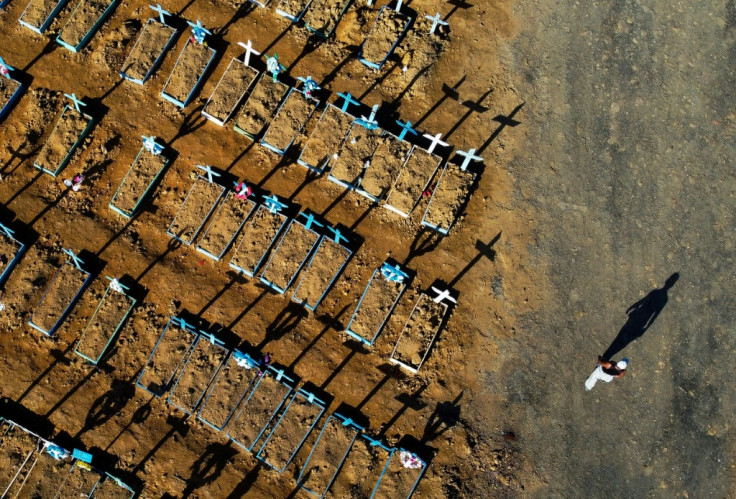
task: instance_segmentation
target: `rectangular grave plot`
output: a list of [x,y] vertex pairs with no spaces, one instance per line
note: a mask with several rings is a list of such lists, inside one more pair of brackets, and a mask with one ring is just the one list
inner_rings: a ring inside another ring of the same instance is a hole
[[88,115],[77,112],[74,108],[66,105],[42,149],[34,162],[34,166],[55,177],[60,173],[70,160],[75,150],[82,141],[92,127],[93,119]]
[[188,104],[205,75],[208,68],[214,59],[216,51],[199,43],[193,43],[188,39],[161,93],[162,97],[178,106],[183,108]]
[[298,22],[306,11],[312,0],[281,0],[276,9],[277,14],[285,17],[293,22]]
[[16,483],[12,488],[16,490],[17,497],[46,498],[53,498],[61,487],[70,472],[73,460],[70,455],[58,460],[44,450],[38,453],[32,467],[24,477],[22,486],[16,487]]
[[167,233],[187,245],[191,244],[211,214],[226,188],[218,184],[209,182],[207,178],[198,176],[168,229]]
[[378,484],[373,497],[377,499],[409,499],[413,493],[419,481],[423,475],[426,469],[426,463],[422,461],[422,466],[418,468],[405,468],[400,458],[401,450],[396,450],[392,454],[385,472]]
[[359,56],[359,60],[370,67],[376,69],[381,67],[394,49],[409,26],[411,18],[406,15],[384,6],[380,11],[366,38],[362,44]]
[[144,147],[139,152],[129,169],[110,203],[110,207],[122,215],[129,218],[136,212],[170,160],[161,155],[155,155]]
[[328,498],[361,497],[370,497],[385,469],[391,456],[392,451],[382,444],[371,445],[374,441],[362,433],[353,443],[344,462],[335,479],[325,495]]
[[323,496],[337,474],[345,459],[350,448],[360,432],[360,428],[351,423],[345,424],[347,419],[336,413],[328,417],[303,467],[300,471],[299,482],[304,489],[317,496]]
[[102,297],[93,315],[85,328],[74,352],[94,364],[99,362],[116,334],[122,327],[131,310],[135,304],[136,300],[122,292],[116,291],[109,286]]
[[67,22],[57,37],[57,42],[66,48],[74,52],[78,52],[93,35],[97,27],[101,25],[104,19],[115,6],[116,0],[80,0]]
[[328,167],[333,155],[337,152],[339,147],[350,128],[353,118],[332,104],[328,104],[307,141],[299,158],[298,163],[317,172],[322,173]]
[[379,144],[380,131],[377,129],[370,130],[360,125],[353,124],[348,134],[345,138],[339,151],[337,159],[333,160],[333,165],[330,172],[329,179],[345,187],[352,188],[356,186],[363,171]]
[[320,237],[317,233],[309,229],[303,224],[293,219],[272,255],[261,276],[261,281],[270,286],[280,293],[284,293],[293,281],[317,243]]
[[475,181],[475,174],[462,170],[456,166],[447,164],[439,179],[423,216],[422,224],[443,234],[447,234],[459,215],[462,208],[467,201],[469,193]]
[[218,431],[223,429],[227,424],[242,400],[249,392],[258,376],[258,369],[253,361],[250,367],[244,367],[238,364],[237,352],[228,358],[224,366],[218,373],[217,377],[198,414],[198,418]]
[[247,222],[243,231],[243,237],[230,262],[231,267],[249,276],[254,276],[259,269],[271,247],[273,246],[287,221],[287,217],[279,213],[271,213],[265,206],[261,205]]
[[70,311],[83,291],[91,277],[89,273],[81,270],[66,261],[59,269],[41,298],[39,303],[32,313],[29,325],[50,336],[57,329]]
[[0,119],[2,119],[10,110],[21,94],[23,89],[21,83],[16,80],[3,77],[0,77]]
[[300,448],[302,444],[316,424],[325,409],[324,403],[316,398],[309,399],[311,394],[300,389],[293,396],[266,440],[257,457],[279,472],[283,472]]
[[3,231],[0,231],[0,284],[5,281],[22,254],[26,246]]
[[147,362],[137,381],[137,385],[159,398],[167,390],[179,367],[186,359],[197,336],[189,330],[182,329],[171,320],[167,325],[158,340]]
[[261,142],[265,146],[274,151],[280,154],[284,154],[299,134],[313,113],[316,108],[317,102],[307,98],[299,91],[292,89],[268,128]]
[[120,70],[120,76],[128,80],[141,85],[148,79],[158,66],[173,42],[177,32],[175,28],[159,22],[155,19],[149,18]]
[[375,202],[380,201],[396,180],[411,150],[411,144],[400,140],[393,135],[388,133],[379,138],[379,144],[371,158],[369,167],[363,173],[357,191]]
[[331,36],[348,7],[350,0],[314,0],[310,6],[309,13],[307,17],[305,25],[308,30],[321,36],[326,39]]
[[280,381],[270,368],[267,372],[257,380],[257,384],[244,403],[234,420],[230,422],[228,436],[236,443],[250,451],[254,448],[270,423],[281,408],[291,392],[292,388],[288,383],[294,382],[284,376]]
[[231,117],[239,103],[240,103],[260,72],[255,69],[247,65],[242,61],[233,57],[228,67],[215,88],[214,92],[208,100],[203,109],[202,114],[211,121],[221,126]]
[[34,457],[34,453],[40,448],[40,439],[36,436],[26,431],[22,428],[10,423],[10,427],[6,433],[2,436],[0,451],[0,495],[5,496],[5,492],[10,488],[21,471],[30,463]]
[[134,495],[134,490],[121,481],[108,474],[103,480],[98,483],[89,498],[110,499],[131,499]]
[[192,351],[185,364],[168,398],[168,402],[189,414],[193,413],[226,357],[228,352],[225,348],[215,343],[210,342],[206,337],[199,336]]
[[428,187],[440,164],[441,158],[415,146],[405,163],[386,201],[385,207],[404,217],[408,217],[420,199],[424,190]]
[[88,497],[92,492],[96,485],[102,477],[99,473],[93,470],[86,464],[80,461],[76,461],[69,472],[55,497],[61,498]]
[[243,226],[256,205],[252,200],[238,198],[234,192],[229,191],[213,216],[211,222],[197,245],[198,251],[214,259],[219,261],[226,252]]
[[19,19],[20,24],[27,27],[37,33],[42,34],[50,25],[55,17],[66,3],[66,0],[30,0]]
[[374,272],[352,316],[347,328],[347,333],[366,344],[373,345],[406,287],[405,283],[392,281],[383,276],[379,269]]
[[261,74],[249,97],[237,113],[234,124],[234,129],[238,132],[254,140],[263,130],[265,126],[278,109],[280,104],[291,87],[278,81],[274,82],[270,75]]
[[397,364],[415,374],[424,362],[441,326],[448,307],[445,303],[436,303],[429,295],[421,294],[397,341],[390,359],[392,363]]
[[350,250],[328,238],[322,238],[301,278],[293,296],[294,300],[305,305],[308,309],[313,310],[317,307],[341,272],[352,254]]

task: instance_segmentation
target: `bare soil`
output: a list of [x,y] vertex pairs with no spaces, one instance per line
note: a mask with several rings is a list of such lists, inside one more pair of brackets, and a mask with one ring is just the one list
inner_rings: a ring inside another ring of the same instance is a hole
[[98,308],[85,329],[76,350],[90,359],[99,359],[103,354],[113,336],[127,315],[133,302],[132,298],[125,294],[109,289],[101,300]]
[[329,37],[336,27],[346,6],[347,0],[313,0],[310,6],[308,14],[306,18],[306,25],[322,34],[326,37]]
[[61,0],[30,0],[27,5],[27,7],[22,16],[22,20],[28,24],[37,28],[40,29],[41,27],[51,14]]
[[289,89],[288,85],[280,82],[274,82],[271,76],[266,74],[262,74],[243,106],[240,109],[235,119],[235,125],[246,133],[254,137],[258,136],[277,110],[279,105]]
[[290,146],[304,126],[316,107],[318,102],[307,98],[300,92],[296,90],[291,92],[276,116],[274,117],[262,140],[282,151],[285,151]]
[[247,216],[251,213],[256,204],[250,199],[240,199],[231,191],[229,191],[218,209],[213,216],[209,225],[206,231],[198,244],[198,248],[208,251],[212,255],[219,256],[223,255],[243,225]]
[[398,340],[392,357],[411,367],[418,369],[421,365],[427,353],[433,342],[447,310],[447,306],[442,303],[435,303],[429,295],[421,294]]
[[467,200],[469,191],[476,179],[473,173],[461,169],[452,165],[448,165],[438,182],[431,196],[425,217],[425,221],[439,228],[449,229],[460,214],[460,210]]
[[292,222],[272,255],[267,267],[264,271],[262,277],[283,290],[287,289],[295,277],[300,267],[314,247],[319,238],[318,234],[311,230],[306,229],[304,225],[296,221]]
[[98,473],[84,468],[81,466],[77,465],[72,468],[65,481],[58,491],[60,497],[88,497],[92,490],[101,477]]
[[247,369],[238,365],[232,354],[219,372],[216,380],[200,412],[200,417],[218,428],[222,428],[237,408],[239,403],[248,392],[253,382],[257,377],[258,369],[254,368]]
[[171,224],[168,231],[173,234],[182,241],[189,243],[193,241],[225,189],[224,187],[218,184],[209,182],[205,177],[197,177],[184,201]]
[[232,59],[226,71],[217,85],[214,92],[202,111],[224,122],[227,120],[241,101],[257,76],[259,72],[238,59]]
[[[263,375],[248,400],[241,404],[240,412],[229,425],[228,435],[239,443],[249,448],[253,446],[271,419],[279,409],[281,403],[289,392],[290,388],[277,380],[269,374]],[[252,447],[255,452],[257,447]]]
[[110,1],[104,0],[81,0],[59,35],[60,39],[74,47],[80,44],[85,35],[91,30],[110,4]]
[[423,192],[430,183],[441,162],[441,158],[415,146],[412,152],[401,170],[392,190],[389,194],[386,203],[397,209],[402,213],[408,216],[420,199]]
[[320,439],[313,449],[312,454],[307,465],[303,470],[302,481],[303,486],[319,494],[323,493],[334,475],[346,454],[359,432],[355,427],[343,425],[341,420],[333,417],[324,425]]
[[98,484],[90,498],[109,499],[128,499],[133,495],[130,491],[120,486],[114,481],[108,478]]
[[372,26],[369,33],[362,46],[362,57],[367,60],[374,63],[379,64],[387,57],[388,53],[393,45],[398,42],[398,38],[410,20],[405,15],[388,8],[385,8]]
[[33,323],[44,329],[47,333],[52,328],[61,317],[81,288],[89,274],[78,269],[73,264],[65,263],[60,267],[56,276],[49,286],[42,299],[33,312],[32,319]]
[[151,70],[155,62],[162,53],[172,36],[177,30],[172,27],[153,20],[147,22],[144,28],[141,32],[134,46],[123,65],[121,71],[131,78],[142,80]]
[[70,471],[72,459],[68,457],[59,461],[46,452],[42,450],[31,470],[27,464],[27,471],[21,482],[23,484],[21,489],[19,483],[14,485],[10,492],[12,493],[12,489],[17,489],[18,497],[43,498],[54,497],[65,480]]
[[371,446],[368,440],[364,438],[358,438],[353,443],[342,467],[325,497],[330,498],[361,497],[369,497],[379,478],[390,456],[389,452],[379,446]]
[[301,394],[297,392],[288,408],[283,414],[278,424],[271,433],[267,442],[260,452],[261,458],[278,470],[284,468],[299,448],[309,432],[312,426],[323,412],[323,407],[311,402]]
[[405,141],[401,141],[391,135],[384,135],[379,140],[379,144],[370,160],[370,165],[364,172],[360,180],[360,188],[369,194],[377,198],[381,198],[395,182],[403,165],[407,158],[411,149],[411,144]]
[[214,54],[211,48],[204,46],[203,44],[188,42],[185,46],[175,67],[171,74],[170,79],[162,91],[181,102],[185,102],[192,92]]
[[73,153],[73,148],[78,141],[81,135],[89,123],[89,119],[69,106],[62,114],[35,161],[37,165],[51,172],[56,172],[60,167],[65,158]]
[[378,146],[381,132],[379,129],[370,130],[360,125],[354,124],[351,128],[349,133],[346,137],[338,153],[338,158],[335,159],[330,174],[337,179],[342,181],[350,185],[354,185],[358,180],[368,162]]
[[154,351],[140,378],[139,383],[151,392],[161,396],[169,387],[169,383],[173,378],[178,367],[190,349],[190,347],[196,338],[196,334],[183,330],[172,323],[167,329]]
[[246,223],[240,243],[231,260],[232,264],[253,274],[258,270],[258,266],[264,262],[266,254],[276,238],[286,219],[284,215],[272,213],[264,206],[260,205],[254,214]]
[[344,247],[327,238],[323,238],[309,265],[303,272],[297,289],[293,297],[314,308],[338,275],[351,253]]
[[18,242],[7,237],[4,233],[0,233],[0,275],[4,271],[16,255],[20,247]]
[[36,449],[38,438],[16,427],[0,437],[0,489],[5,490],[20,468],[26,462],[26,458]]
[[112,204],[126,213],[132,214],[136,209],[151,185],[162,170],[166,165],[167,159],[161,155],[155,155],[146,149],[142,148],[137,158],[133,163],[112,200]]
[[403,289],[404,285],[400,283],[386,279],[383,275],[378,272],[368,286],[363,298],[355,312],[350,328],[355,333],[369,341],[380,332],[381,327],[387,319]]
[[329,160],[337,151],[343,139],[349,130],[353,119],[336,107],[329,105],[321,116],[308,140],[304,146],[300,159],[315,168],[321,169],[326,168]]
[[397,449],[392,455],[385,473],[382,477],[374,496],[376,499],[408,498],[412,488],[420,477],[423,470],[422,468],[405,468],[400,459],[400,453]]
[[0,78],[0,110],[2,110],[7,103],[20,86],[19,82],[15,80],[6,78],[4,76]]
[[227,350],[219,345],[212,344],[204,338],[200,338],[190,356],[178,379],[175,387],[170,396],[171,403],[182,408],[188,413],[192,413],[204,395],[207,388],[227,355]]
[[304,11],[308,4],[310,0],[281,0],[278,4],[278,9],[296,18]]

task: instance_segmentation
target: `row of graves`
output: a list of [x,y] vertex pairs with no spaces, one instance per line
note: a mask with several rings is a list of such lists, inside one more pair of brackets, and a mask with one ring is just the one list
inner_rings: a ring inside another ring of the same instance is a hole
[[135,493],[133,489],[115,476],[92,466],[93,455],[75,448],[70,451],[42,437],[11,420],[0,417],[0,497],[26,497],[65,498],[76,497],[126,499],[132,498]]

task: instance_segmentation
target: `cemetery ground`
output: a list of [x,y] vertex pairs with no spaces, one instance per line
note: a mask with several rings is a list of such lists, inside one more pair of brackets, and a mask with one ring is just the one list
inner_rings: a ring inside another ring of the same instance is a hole
[[[727,496],[734,486],[734,391],[726,371],[735,344],[732,281],[734,233],[734,158],[733,72],[726,63],[736,50],[736,12],[733,2],[681,7],[675,20],[664,1],[571,7],[563,13],[551,2],[451,2],[413,0],[408,6],[417,18],[392,57],[376,73],[356,59],[358,49],[378,11],[351,4],[328,42],[267,8],[224,2],[174,0],[163,7],[182,18],[200,20],[217,34],[210,43],[219,52],[192,101],[182,110],[159,96],[190,33],[180,34],[154,74],[141,86],[121,79],[118,73],[150,13],[147,2],[121,2],[77,55],[53,41],[76,5],[67,5],[42,37],[17,23],[27,2],[12,0],[0,13],[2,57],[24,74],[31,86],[0,124],[0,223],[16,219],[21,240],[33,243],[3,286],[0,342],[1,416],[17,419],[63,445],[84,449],[147,497],[195,495],[205,497],[307,497],[296,488],[296,477],[320,431],[315,431],[281,475],[213,429],[134,384],[172,314],[201,319],[200,326],[264,353],[327,399],[327,413],[349,406],[364,416],[359,423],[392,445],[406,443],[432,457],[416,497],[576,496],[580,495]],[[243,55],[236,42],[250,40],[263,55],[277,53],[291,76],[310,76],[332,93],[349,91],[364,104],[363,115],[377,103],[381,122],[411,121],[421,133],[438,134],[457,149],[475,148],[485,163],[470,201],[447,237],[420,227],[428,199],[424,196],[406,219],[314,173],[295,162],[322,113],[316,111],[283,158],[232,129],[236,115],[221,128],[200,114],[231,59]],[[207,164],[254,184],[362,238],[362,243],[315,313],[227,265],[240,239],[219,262],[210,258],[190,247],[166,234],[197,174],[196,164]],[[393,347],[419,295],[438,279],[457,291],[458,302],[416,376],[390,363]],[[586,393],[582,386],[594,363],[626,321],[626,309],[656,289],[675,271],[681,275],[650,329],[622,352],[633,360],[627,377]],[[373,271],[390,257],[416,275],[372,347],[363,347],[343,332]],[[111,277],[126,274],[146,291],[98,367],[73,352]],[[60,248],[73,248],[97,276],[52,338],[25,324],[65,256]],[[32,166],[63,107],[65,91],[84,98],[95,125],[57,179]],[[152,193],[129,220],[108,205],[141,148],[140,135],[158,136],[170,161]],[[449,36],[430,38],[427,16],[439,11],[450,19]],[[79,192],[68,190],[61,181],[83,171],[87,175]]]

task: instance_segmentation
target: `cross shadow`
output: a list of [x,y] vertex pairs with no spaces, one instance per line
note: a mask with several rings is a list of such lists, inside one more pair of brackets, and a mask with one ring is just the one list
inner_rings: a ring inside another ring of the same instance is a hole
[[346,312],[350,305],[346,305],[333,317],[326,314],[320,316],[316,319],[326,325],[296,357],[291,363],[288,368],[289,370],[293,370],[298,363],[305,356],[307,352],[313,348],[322,337],[331,329],[335,331],[342,331],[345,329],[343,324],[338,319]]
[[385,79],[400,65],[400,62],[396,61],[392,64],[394,65],[387,69],[385,73],[380,76],[371,84],[367,90],[363,92],[360,97],[357,98],[357,100],[361,101],[373,91],[373,89],[382,84]]
[[214,297],[207,302],[199,312],[196,316],[200,316],[207,310],[222,296],[237,282],[245,285],[245,279],[240,273],[233,270],[229,270],[226,272],[230,279],[226,285],[217,292]]
[[468,263],[448,284],[448,288],[453,288],[465,275],[473,267],[484,257],[493,262],[495,258],[496,251],[492,248],[499,239],[500,239],[502,232],[499,232],[488,244],[484,244],[479,238],[475,243],[475,247],[478,252]]
[[35,176],[30,180],[20,189],[11,196],[4,204],[7,206],[9,205],[26,190],[38,180],[43,174],[43,172],[39,170]]
[[89,372],[80,380],[65,394],[45,413],[45,417],[49,417],[57,410],[73,395],[83,386],[96,374],[101,371],[95,366],[89,368]]
[[165,146],[169,149],[177,140],[186,136],[192,133],[205,125],[207,119],[200,113],[205,104],[200,104],[193,109],[189,114],[187,114],[183,122],[175,135]]
[[264,287],[262,292],[246,307],[243,310],[227,327],[226,329],[231,330],[245,317],[249,311],[253,309],[258,302],[265,296],[269,293],[269,288]]
[[277,163],[256,185],[257,187],[262,188],[269,179],[278,171],[283,168],[287,166],[295,163],[300,153],[299,149],[295,147],[289,147],[284,155],[283,154]]
[[224,171],[227,173],[233,168],[234,168],[237,163],[241,160],[254,145],[257,141],[251,141],[239,154],[228,166]]
[[22,144],[16,149],[13,149],[9,144],[7,147],[8,151],[12,154],[10,158],[0,170],[0,173],[5,173],[6,169],[12,164],[15,159],[19,159],[18,165],[9,172],[9,174],[14,172],[20,164],[21,164],[26,160],[34,156],[39,152],[43,145],[39,145],[34,149],[26,153],[21,152],[25,147],[29,145],[27,137]]
[[391,364],[383,364],[377,367],[384,375],[379,381],[355,408],[356,411],[360,411],[381,389],[392,377],[399,379],[403,379],[407,376],[402,372],[398,366]]
[[294,25],[294,23],[290,22],[287,26],[269,45],[261,51],[262,56],[265,57],[270,49],[276,45],[292,28]]
[[349,189],[345,188],[340,193],[325,209],[321,214],[320,212],[320,217],[325,218],[327,214],[339,204],[342,199],[344,199],[349,191]]
[[143,405],[137,408],[129,421],[111,441],[105,449],[105,451],[109,450],[120,437],[134,424],[141,424],[145,422],[152,413],[151,403],[155,397],[153,394],[150,399]]
[[238,21],[245,18],[249,14],[256,9],[256,4],[246,0],[244,0],[227,23],[218,30],[216,32],[219,37],[225,36],[228,32],[229,27]]
[[187,422],[188,414],[181,418],[178,418],[170,414],[166,419],[167,424],[171,426],[169,430],[141,460],[132,470],[133,474],[145,470],[145,465],[167,441],[177,433],[184,437],[188,434],[189,428]]
[[426,444],[435,440],[451,428],[455,426],[461,421],[460,416],[461,409],[460,402],[464,393],[462,390],[453,401],[439,402],[430,416],[424,429],[420,442]]
[[263,461],[257,461],[257,464],[246,474],[241,482],[239,482],[235,488],[227,497],[227,499],[239,499],[245,497],[247,492],[249,492],[253,485],[259,477],[260,472],[263,468]]
[[282,309],[274,320],[266,329],[264,339],[254,348],[260,351],[264,349],[270,342],[278,340],[299,325],[302,320],[308,316],[307,312],[301,305],[291,301],[284,309]]
[[28,226],[32,227],[41,219],[53,208],[65,197],[66,197],[71,190],[71,187],[66,187],[53,201],[49,203],[29,222],[28,221]]
[[370,203],[368,207],[364,211],[353,223],[348,229],[350,232],[354,232],[367,217],[378,205],[377,203]]
[[602,355],[603,360],[609,360],[615,355],[627,347],[630,343],[639,338],[649,329],[668,302],[668,296],[667,291],[676,283],[679,278],[679,273],[673,273],[666,281],[662,288],[658,288],[651,291],[643,298],[632,305],[627,309],[628,319],[606,351]]
[[135,394],[135,386],[129,382],[117,379],[113,379],[109,390],[95,400],[86,416],[84,425],[74,437],[79,438],[84,434],[104,424],[121,411],[127,404]]
[[444,82],[442,86],[443,95],[438,100],[427,112],[414,123],[414,127],[417,127],[432,114],[449,98],[455,100],[459,100],[459,94],[457,90],[464,82],[466,78],[465,73],[456,84],[451,87]]
[[320,177],[320,174],[308,168],[304,179],[302,182],[288,198],[287,197],[288,201],[293,202],[299,193],[308,185],[315,180]]
[[427,405],[426,403],[420,400],[421,395],[428,386],[428,384],[422,384],[419,389],[412,393],[402,393],[394,397],[394,399],[402,403],[402,407],[392,416],[390,420],[382,424],[379,432],[379,436],[383,436],[409,408],[416,412],[424,409]]
[[342,68],[350,61],[354,59],[357,55],[360,46],[354,45],[350,45],[345,48],[348,52],[346,56],[322,79],[322,87],[327,88],[335,79],[339,73]]
[[161,261],[171,252],[181,247],[182,243],[177,239],[172,237],[167,244],[167,249],[160,255],[155,259],[142,271],[140,275],[135,278],[135,281],[139,282],[155,265]]
[[33,66],[43,57],[51,53],[59,46],[55,39],[56,38],[51,37],[40,53],[37,54],[21,71],[21,72],[25,73]]
[[453,6],[449,13],[445,16],[444,20],[446,21],[459,9],[467,10],[469,8],[473,7],[474,5],[469,3],[464,0],[447,0],[447,4],[448,3]]
[[503,115],[498,115],[492,119],[500,124],[487,140],[477,149],[477,154],[482,154],[483,152],[501,132],[506,126],[515,127],[522,123],[521,122],[514,120],[514,116],[521,110],[525,103],[521,103],[512,110],[512,112],[505,116]]
[[485,92],[475,101],[466,100],[461,102],[461,105],[467,108],[466,112],[448,131],[442,139],[446,141],[474,112],[480,114],[488,111],[490,109],[482,105],[482,102],[493,92],[492,88]]
[[402,266],[406,266],[415,258],[435,250],[442,240],[442,236],[434,230],[422,228],[410,245],[409,252]]
[[66,356],[74,348],[74,344],[72,341],[64,351],[54,348],[49,351],[50,356],[54,358],[54,361],[38,376],[18,398],[15,402],[19,403],[31,392],[33,388],[53,370],[56,365],[60,363],[65,365],[69,365],[70,361]]
[[[295,60],[291,63],[287,69],[287,73],[291,73],[291,72],[297,65],[301,60],[309,54],[315,51],[325,40],[324,38],[315,34],[311,34],[307,39],[305,46]],[[320,86],[324,85],[323,81]]]
[[392,106],[397,106],[408,92],[424,74],[428,71],[431,66],[429,65],[420,69],[417,73],[407,85],[394,99],[390,104]]
[[107,248],[129,228],[137,218],[142,211],[143,210],[138,210],[128,219],[122,228],[118,231],[107,241],[103,245],[95,254],[96,258],[97,257],[101,256]]
[[186,480],[187,485],[181,496],[185,498],[193,494],[195,490],[215,481],[221,474],[228,462],[238,453],[232,446],[229,440],[225,445],[219,442],[214,442],[208,445],[204,453],[190,466],[191,474],[188,480]]
[[369,350],[365,347],[363,343],[352,339],[344,342],[344,345],[350,349],[350,351],[341,362],[330,374],[319,387],[321,390],[325,390],[327,387],[344,368],[357,353],[368,354]]

